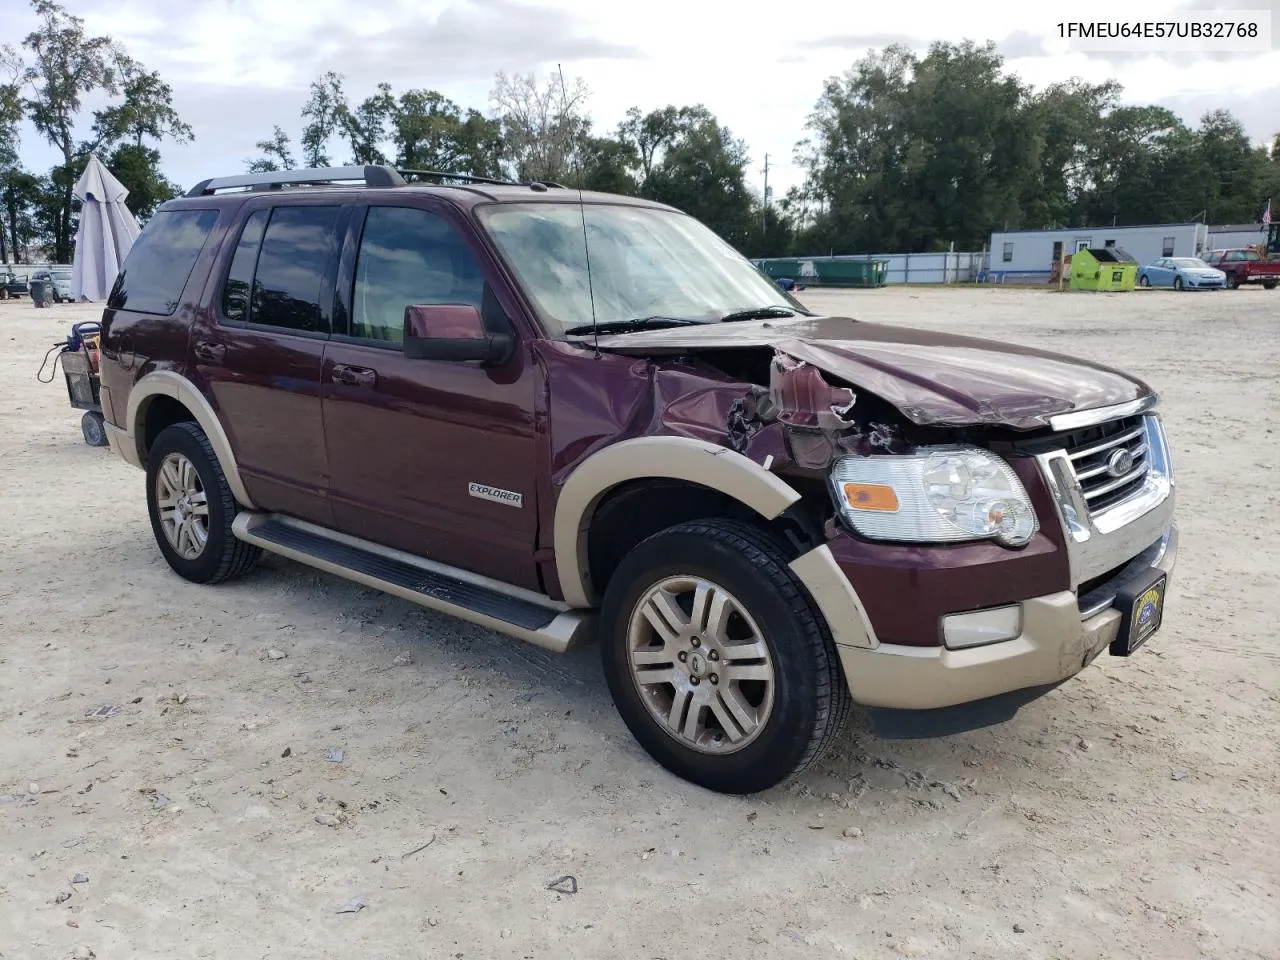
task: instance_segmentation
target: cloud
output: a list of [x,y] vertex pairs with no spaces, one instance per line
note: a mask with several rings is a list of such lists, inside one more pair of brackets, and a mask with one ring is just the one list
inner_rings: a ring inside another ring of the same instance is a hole
[[[437,88],[452,82],[491,78],[497,70],[527,71],[558,62],[643,60],[645,55],[633,44],[598,37],[588,17],[541,3],[522,3],[515,0],[450,0],[444,3],[416,0],[384,0],[361,7],[357,16],[339,0],[220,0],[196,6],[184,0],[85,0],[90,29],[103,29],[125,42],[134,54],[166,76],[198,83],[304,88],[313,78],[329,70],[344,74],[354,88],[370,87],[382,80],[391,81],[397,89],[423,85]],[[169,25],[185,23],[180,32]]]
[[804,49],[827,49],[846,50],[862,52],[869,48],[880,48],[892,45],[901,45],[913,50],[926,50],[931,42],[921,37],[898,33],[868,33],[866,34],[839,34],[809,39],[804,42]]
[[1254,88],[1252,96],[1236,98],[1225,103],[1220,93],[1192,93],[1161,98],[1157,101],[1158,105],[1166,107],[1180,116],[1190,125],[1198,125],[1201,117],[1208,111],[1229,107],[1233,115],[1241,122],[1252,141],[1269,143],[1280,131],[1280,118],[1274,105],[1280,100],[1280,83],[1266,88]]
[[[404,77],[397,87],[423,83],[437,85],[444,82],[491,78],[497,70],[529,71],[547,64],[593,60],[642,60],[646,57],[637,47],[596,37],[584,31],[581,19],[554,8],[523,5],[505,0],[485,0],[480,3],[454,4],[434,18],[421,18],[358,37],[355,43],[332,52],[315,65],[320,71],[332,69],[352,77],[376,80]],[[331,27],[313,28],[311,36],[294,45],[299,55],[311,43],[321,43]]]
[[1006,60],[1041,57],[1049,55],[1045,36],[1041,34],[1036,34],[1023,30],[1014,30],[1002,40],[997,42],[997,50]]

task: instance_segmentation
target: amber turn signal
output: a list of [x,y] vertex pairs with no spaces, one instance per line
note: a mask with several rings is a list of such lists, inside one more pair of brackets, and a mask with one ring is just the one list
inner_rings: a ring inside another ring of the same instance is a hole
[[899,502],[893,487],[887,485],[863,483],[844,483],[843,492],[846,502],[851,509],[882,512],[898,512]]

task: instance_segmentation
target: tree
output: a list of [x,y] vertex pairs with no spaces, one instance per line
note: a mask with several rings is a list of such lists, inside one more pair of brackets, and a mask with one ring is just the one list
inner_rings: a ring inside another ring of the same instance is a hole
[[123,139],[140,148],[146,139],[160,141],[170,138],[181,144],[193,140],[192,128],[181,120],[173,106],[171,86],[160,79],[159,73],[146,70],[134,62],[126,61],[123,67],[121,89],[123,97],[122,103],[96,112],[94,130],[101,143],[110,144]]
[[387,162],[380,146],[386,138],[386,129],[396,108],[396,103],[389,84],[384,82],[378,85],[377,92],[363,101],[355,110],[346,109],[338,116],[339,132],[351,147],[353,164],[383,164]]
[[1240,121],[1227,111],[1221,109],[1208,112],[1202,117],[1198,132],[1199,153],[1207,173],[1204,183],[1202,208],[1207,208],[1210,222],[1229,223],[1253,222],[1260,216],[1261,206],[1258,202],[1258,185],[1264,173],[1267,160],[1265,150],[1253,147]]
[[38,237],[40,231],[36,214],[37,208],[42,198],[41,180],[33,175],[17,168],[13,168],[0,174],[0,208],[3,212],[3,222],[0,226],[0,233],[7,233],[9,256],[14,263],[29,259],[28,248]]
[[409,90],[400,96],[391,115],[392,136],[397,149],[396,164],[405,168],[464,173],[476,176],[500,177],[502,173],[503,142],[501,124],[496,120],[487,119],[473,108],[464,112],[452,101],[434,90]]
[[907,47],[893,45],[867,55],[842,76],[828,79],[806,125],[810,137],[797,144],[796,161],[808,169],[802,195],[813,216],[806,226],[804,241],[819,250],[839,246],[847,250],[885,249],[877,245],[894,241],[908,217],[900,205],[905,195],[903,173],[909,148],[908,84],[917,59]]
[[23,103],[32,124],[62,156],[61,173],[55,177],[63,191],[54,237],[54,256],[61,262],[69,262],[71,254],[74,179],[68,177],[77,159],[98,148],[107,137],[106,131],[99,131],[88,141],[77,140],[76,128],[83,97],[102,92],[113,96],[119,93],[122,76],[129,76],[135,66],[120,47],[108,37],[90,37],[85,32],[83,20],[69,14],[53,0],[32,0],[32,5],[40,19],[40,24],[22,43],[34,56],[34,63],[26,67],[23,78],[31,94]]
[[584,189],[626,195],[638,195],[639,186],[631,171],[638,165],[639,159],[630,145],[612,137],[597,137],[588,135],[580,145],[578,177],[569,184]]
[[643,114],[639,108],[634,106],[628,109],[625,119],[618,126],[617,137],[620,142],[627,144],[635,155],[638,162],[638,179],[642,188],[647,184],[662,151],[671,145],[679,134],[683,124],[689,121],[688,109],[669,106]]
[[1091,184],[1092,174],[1090,167],[1100,142],[1102,116],[1116,105],[1121,92],[1121,86],[1113,81],[1090,85],[1076,78],[1050,85],[1032,98],[1025,108],[1031,122],[1029,136],[1033,137],[1040,153],[1034,176],[1026,185],[1026,195],[1022,198],[1023,222],[1007,224],[1011,227],[1053,227],[1074,219],[1073,210]]
[[745,183],[745,169],[749,160],[745,144],[719,123],[711,113],[701,105],[677,110],[677,126],[661,157],[642,186],[642,195],[678,208],[700,220],[731,243],[739,246],[747,239],[753,220],[754,200]]
[[164,177],[159,168],[161,154],[154,149],[125,142],[117,147],[105,162],[109,170],[129,191],[125,201],[126,205],[139,221],[145,222],[159,205],[179,195],[179,188]]
[[[7,191],[10,176],[19,171],[19,156],[17,150],[19,139],[19,124],[22,118],[21,79],[23,75],[23,66],[14,48],[8,45],[0,45],[0,195]],[[0,223],[0,265],[8,261],[11,241],[6,240],[7,228],[10,218],[6,215]],[[12,253],[16,261],[17,255],[16,248]],[[8,209],[7,203],[4,209],[7,215]]]
[[272,137],[257,142],[255,146],[264,156],[246,161],[249,172],[268,172],[293,169],[296,165],[293,155],[289,136],[280,126],[274,125]]
[[340,128],[347,110],[342,76],[331,71],[311,83],[311,95],[302,111],[302,117],[307,121],[302,131],[301,142],[304,163],[311,168],[327,168],[330,164],[327,146],[331,138]]
[[580,77],[570,85],[564,84],[558,75],[550,76],[541,84],[533,73],[511,76],[498,72],[490,98],[497,111],[505,147],[505,166],[509,176],[519,180],[539,180],[562,182],[569,178],[576,150],[585,140],[589,126],[583,113],[590,93]]

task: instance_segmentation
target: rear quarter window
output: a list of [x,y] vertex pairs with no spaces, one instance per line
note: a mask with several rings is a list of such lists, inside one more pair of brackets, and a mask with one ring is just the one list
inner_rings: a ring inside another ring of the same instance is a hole
[[218,218],[218,211],[213,209],[160,211],[154,214],[130,250],[108,300],[109,308],[149,314],[172,315],[180,303],[184,288]]

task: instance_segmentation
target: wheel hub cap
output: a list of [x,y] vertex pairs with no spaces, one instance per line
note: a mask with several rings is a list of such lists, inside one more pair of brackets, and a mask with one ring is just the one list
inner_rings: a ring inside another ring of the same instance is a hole
[[185,455],[175,452],[165,456],[156,475],[156,504],[162,530],[171,548],[184,559],[193,560],[199,557],[205,548],[209,533],[209,520],[207,496],[196,468]]
[[703,578],[687,576],[667,578],[643,592],[627,624],[630,673],[645,705],[660,727],[683,745],[703,753],[720,754],[736,752],[755,740],[764,728],[774,706],[775,674],[768,643],[744,605],[726,589]]

